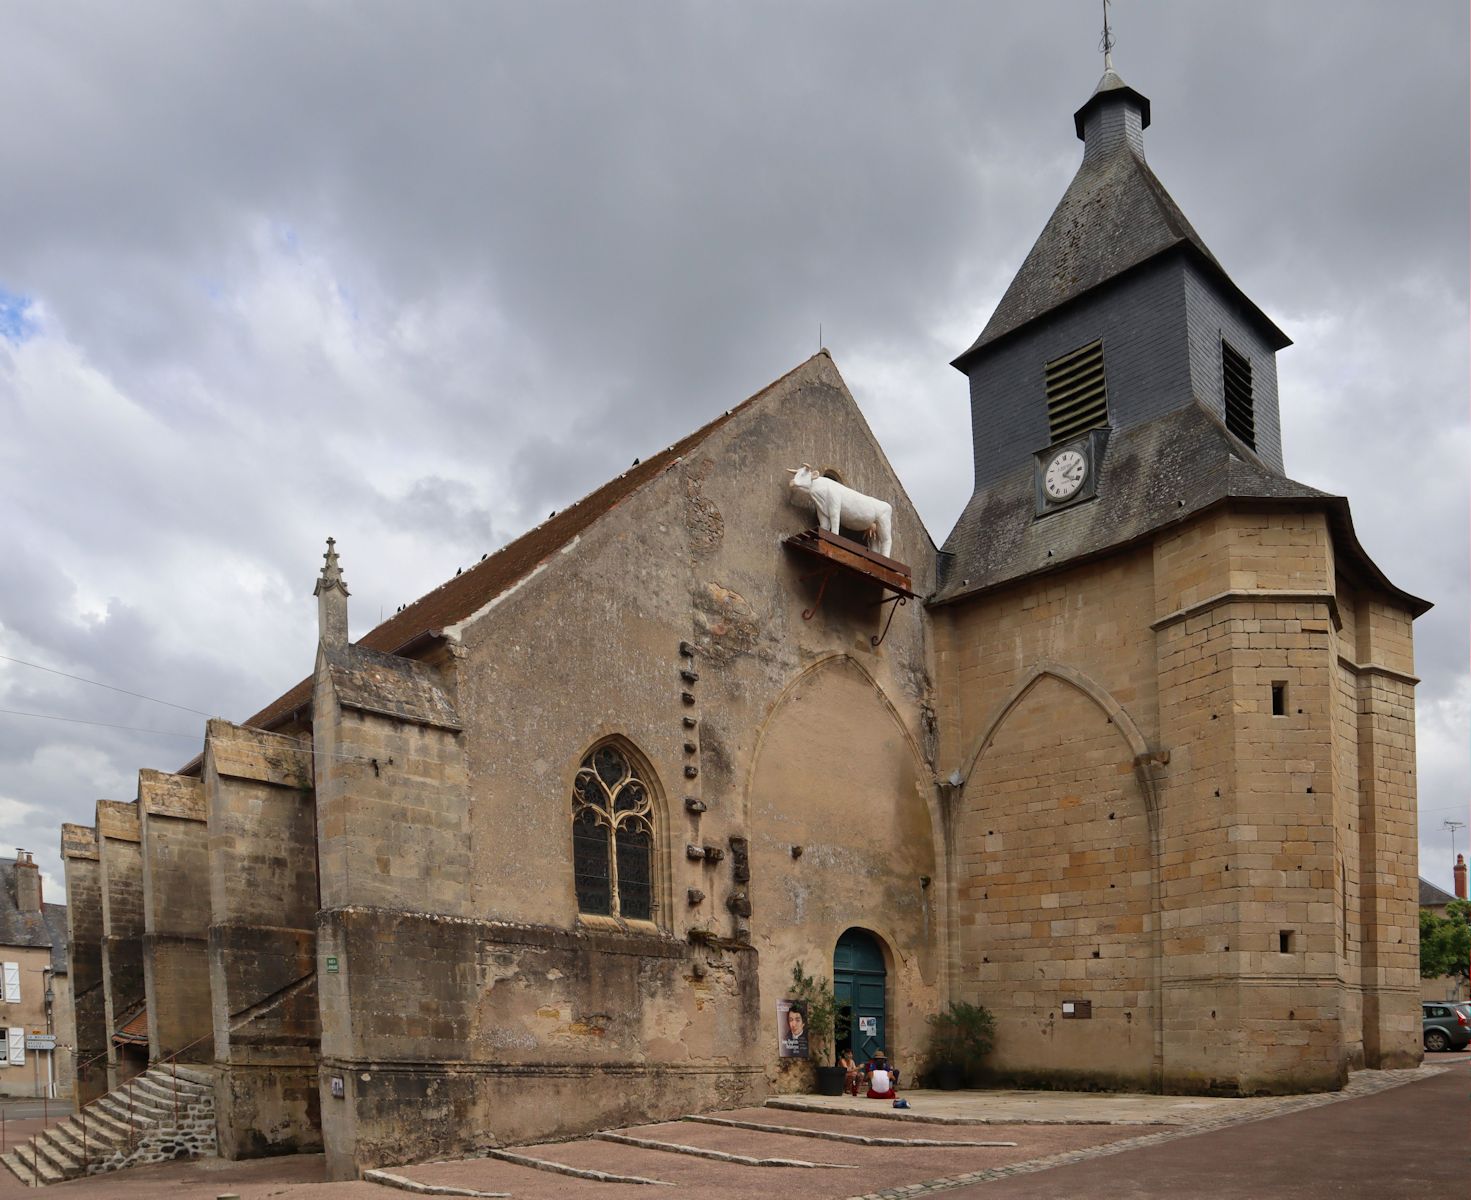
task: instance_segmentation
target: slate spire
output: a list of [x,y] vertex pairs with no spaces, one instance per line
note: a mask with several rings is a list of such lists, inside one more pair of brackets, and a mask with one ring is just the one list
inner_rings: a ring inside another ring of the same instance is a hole
[[318,598],[319,640],[327,648],[346,647],[348,640],[347,600],[349,595],[335,548],[335,539],[328,537],[326,541],[327,550],[323,556],[324,563],[313,593]]
[[1084,142],[1083,161],[1064,195],[979,337],[953,364],[966,372],[988,346],[1161,253],[1181,249],[1194,256],[1245,304],[1277,349],[1290,342],[1234,285],[1145,161],[1143,132],[1151,123],[1150,99],[1130,86],[1114,68],[1110,54],[1095,90],[1074,115],[1075,134]]

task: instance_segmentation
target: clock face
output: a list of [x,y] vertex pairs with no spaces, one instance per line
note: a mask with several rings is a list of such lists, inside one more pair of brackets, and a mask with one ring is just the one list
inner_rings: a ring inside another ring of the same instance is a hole
[[1066,449],[1057,454],[1046,467],[1043,481],[1045,492],[1050,499],[1058,501],[1065,500],[1074,495],[1082,485],[1087,475],[1087,460],[1081,452],[1075,449]]

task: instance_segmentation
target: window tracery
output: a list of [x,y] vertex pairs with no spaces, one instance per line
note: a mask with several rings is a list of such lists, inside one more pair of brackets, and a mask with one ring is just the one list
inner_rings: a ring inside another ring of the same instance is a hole
[[575,887],[579,912],[645,921],[653,919],[654,806],[649,787],[629,755],[612,742],[596,746],[584,759],[574,780],[572,814]]

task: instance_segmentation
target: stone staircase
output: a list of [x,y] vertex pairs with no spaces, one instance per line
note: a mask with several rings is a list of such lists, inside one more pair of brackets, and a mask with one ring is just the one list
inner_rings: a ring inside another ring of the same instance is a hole
[[138,1165],[213,1154],[216,1149],[214,1077],[206,1068],[169,1065],[154,1067],[92,1103],[82,1110],[0,1157],[2,1161],[28,1188]]

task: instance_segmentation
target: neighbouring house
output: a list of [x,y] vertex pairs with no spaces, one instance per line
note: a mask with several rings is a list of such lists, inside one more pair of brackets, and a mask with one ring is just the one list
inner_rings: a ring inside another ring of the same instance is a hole
[[30,852],[19,849],[14,860],[0,860],[0,1025],[4,1025],[5,1043],[0,1052],[0,1097],[68,1097],[72,1095],[74,1038],[65,905],[43,902],[41,874]]

